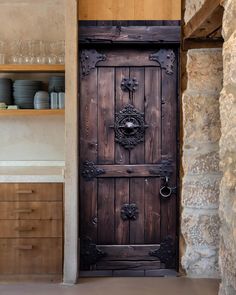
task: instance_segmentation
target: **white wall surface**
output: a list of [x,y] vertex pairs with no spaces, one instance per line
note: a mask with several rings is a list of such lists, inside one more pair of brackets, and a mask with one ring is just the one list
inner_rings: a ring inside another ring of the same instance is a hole
[[[0,161],[33,161],[45,161],[64,160],[64,116],[40,117],[18,117],[0,118]],[[0,0],[0,40],[14,40],[19,39],[24,40],[36,39],[51,40],[59,40],[64,39],[65,31],[64,8],[64,0]],[[12,74],[3,74],[2,72],[1,77],[10,77],[14,79],[25,78],[43,79],[49,75],[38,74],[34,75]]]

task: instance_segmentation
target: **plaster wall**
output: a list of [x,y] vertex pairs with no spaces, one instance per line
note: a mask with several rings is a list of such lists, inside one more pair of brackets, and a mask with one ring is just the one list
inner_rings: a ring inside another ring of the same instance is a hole
[[[37,117],[4,117],[0,118],[0,136],[1,140],[0,151],[0,161],[45,161],[64,160],[65,149],[64,136],[64,116],[52,117]],[[42,0],[38,1],[32,0],[0,0],[0,39],[5,41],[14,40],[29,40],[33,39],[38,40],[63,40],[65,33],[64,6],[64,0]],[[48,75],[40,74],[42,75],[34,74],[29,75],[15,74],[5,74],[1,73],[0,77],[9,77],[17,79],[22,78],[30,78],[47,80]]]

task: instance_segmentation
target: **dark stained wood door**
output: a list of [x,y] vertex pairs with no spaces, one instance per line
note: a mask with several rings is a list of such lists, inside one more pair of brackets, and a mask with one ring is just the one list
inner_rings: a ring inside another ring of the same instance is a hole
[[134,48],[105,49],[93,48],[82,49],[80,55],[80,121],[79,125],[80,143],[80,246],[81,271],[91,271],[95,274],[101,271],[105,274],[116,275],[128,274],[147,275],[155,275],[166,269],[176,269],[177,253],[177,198],[176,194],[177,178],[176,172],[177,156],[177,83],[178,56],[177,51],[173,48],[138,49]]

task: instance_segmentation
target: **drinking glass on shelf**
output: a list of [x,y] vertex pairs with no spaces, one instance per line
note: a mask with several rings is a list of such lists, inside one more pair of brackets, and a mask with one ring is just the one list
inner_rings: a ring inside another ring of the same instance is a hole
[[37,40],[29,40],[24,42],[25,44],[25,48],[24,52],[25,56],[24,57],[24,63],[29,64],[36,64],[37,62],[37,58],[39,55],[39,41]]
[[47,64],[48,62],[48,56],[47,43],[45,41],[41,40],[39,42],[39,49],[38,54],[36,58],[36,63],[39,64]]
[[58,63],[60,64],[64,64],[65,62],[65,41],[63,40],[59,40],[61,41],[57,41],[58,47]]
[[10,56],[9,57],[8,62],[12,64],[22,64],[24,62],[24,58],[23,53],[24,52],[23,45],[23,41],[19,40],[14,40],[9,43]]
[[56,64],[57,62],[56,49],[57,45],[56,41],[49,41],[48,43],[47,41],[48,55],[48,63],[51,64]]
[[0,53],[0,64],[5,64],[5,54]]
[[5,52],[6,48],[6,44],[5,41],[0,41],[0,64],[5,64],[6,58],[6,50]]

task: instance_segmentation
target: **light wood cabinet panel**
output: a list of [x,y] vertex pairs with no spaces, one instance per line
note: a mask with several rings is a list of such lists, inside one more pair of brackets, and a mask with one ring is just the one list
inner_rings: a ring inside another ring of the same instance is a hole
[[0,202],[2,201],[6,202],[7,201],[61,201],[63,200],[63,184],[59,183],[2,183],[4,184],[0,184]]
[[59,183],[1,183],[0,188],[0,280],[6,276],[9,278],[21,276],[26,279],[33,275],[39,276],[46,275],[52,278],[57,277],[62,274],[63,248],[63,184]]
[[79,20],[177,20],[181,19],[181,0],[132,0],[128,1],[122,0],[116,1],[118,0],[80,0],[78,7]]
[[0,238],[12,238],[35,237],[42,237],[46,238],[53,237],[62,237],[62,220],[0,220]]
[[62,209],[63,202],[56,202],[52,201],[54,202],[1,202],[0,205],[0,220],[14,219],[17,220],[28,220],[32,219],[39,220],[61,220],[62,218],[63,207]]
[[58,274],[62,272],[62,238],[56,238],[44,239],[37,238],[39,239],[0,239],[0,275],[23,274]]

